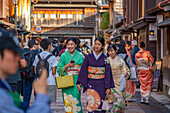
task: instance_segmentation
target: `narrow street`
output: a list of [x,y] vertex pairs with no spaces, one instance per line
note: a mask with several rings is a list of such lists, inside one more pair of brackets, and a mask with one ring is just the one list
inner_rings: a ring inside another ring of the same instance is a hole
[[[136,101],[137,102],[129,102],[127,107],[126,108],[125,113],[170,113],[170,110],[162,105],[158,103],[158,102],[151,98],[150,100],[150,104],[149,105],[141,104],[140,101],[140,93],[138,89],[135,95]],[[63,103],[61,90],[57,90],[57,104],[55,105],[51,105],[51,109],[52,108],[54,113],[65,113],[64,109],[64,105]],[[87,100],[86,99],[86,94],[82,94],[82,99],[83,113],[86,113]]]

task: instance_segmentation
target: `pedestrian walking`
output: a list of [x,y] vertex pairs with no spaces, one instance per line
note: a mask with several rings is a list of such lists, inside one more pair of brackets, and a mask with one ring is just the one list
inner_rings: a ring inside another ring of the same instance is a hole
[[77,88],[76,83],[79,73],[81,66],[83,62],[84,58],[82,54],[76,50],[77,44],[76,38],[69,38],[66,43],[66,46],[68,50],[62,54],[58,63],[57,68],[57,72],[62,76],[73,75],[74,82],[74,86],[73,87],[65,88],[62,89],[62,93],[65,111],[67,113],[73,112],[78,113],[83,113],[82,109],[81,100],[81,96],[79,90]]
[[90,52],[91,54],[91,51],[89,47],[88,46],[88,42],[84,43],[82,48],[81,49],[85,56],[89,54]]
[[[114,80],[115,88],[112,90],[114,91],[115,90],[119,95],[120,93],[121,97],[122,104],[120,104],[116,107],[120,108],[124,108],[125,104],[126,90],[126,82],[130,75],[130,71],[124,60],[118,56],[116,52],[117,52],[117,48],[115,44],[111,44],[108,48],[109,60],[111,67]],[[113,93],[115,92],[113,92],[111,92]]]
[[34,70],[33,63],[35,59],[35,56],[41,52],[37,51],[39,50],[38,43],[33,39],[34,40],[29,40],[28,44],[29,50],[29,51],[24,53],[24,56],[27,63],[27,66],[24,68],[23,68],[20,70],[22,79],[23,79],[23,100],[25,103],[27,107],[29,107],[30,99],[31,99],[32,89],[32,84],[34,80],[36,77]]
[[0,99],[1,97],[0,104],[0,112],[3,113],[36,113],[41,112],[38,110],[42,110],[41,113],[51,113],[51,110],[49,106],[50,99],[49,98],[46,94],[46,89],[47,85],[46,84],[46,80],[47,72],[43,69],[42,75],[39,81],[35,81],[33,85],[36,93],[36,99],[31,108],[25,109],[25,107],[23,103],[21,101],[20,96],[17,92],[13,90],[6,80],[8,76],[8,75],[15,76],[14,74],[16,73],[19,66],[19,63],[18,63],[22,55],[22,49],[19,47],[18,42],[15,35],[12,33],[4,29],[0,29]]
[[50,96],[52,104],[56,103],[56,84],[54,75],[56,74],[57,64],[57,58],[49,52],[51,48],[51,43],[49,39],[44,39],[42,40],[41,40],[40,44],[44,51],[43,50],[40,54],[36,55],[34,62],[33,61],[34,70],[37,76],[39,77],[39,73],[41,69],[40,66],[40,61],[44,61],[45,65],[44,63],[44,67],[46,67],[48,72],[48,76],[49,75],[47,80],[48,82],[47,81],[48,87],[48,95]]
[[105,42],[104,38],[103,37],[99,37],[95,39],[94,46],[94,51],[85,57],[85,59],[81,68],[77,82],[77,86],[79,90],[82,87],[80,87],[81,85],[84,86],[84,91],[87,91],[87,102],[88,100],[87,110],[89,113],[93,112],[94,113],[98,113],[96,112],[102,113],[106,113],[104,112],[106,111],[102,110],[103,101],[101,100],[105,100],[106,94],[110,94],[111,92],[110,88],[114,88],[114,84],[112,76],[111,68],[106,55],[102,52],[104,48]]
[[[131,99],[134,97],[136,90],[136,86],[135,82],[130,80],[130,79],[127,80],[126,89],[126,100],[130,101],[134,101],[134,99]],[[130,60],[133,60],[132,59],[131,54],[130,55],[131,46],[131,42],[129,41],[125,41],[125,43],[124,43],[127,54],[129,56]],[[130,61],[131,65],[130,69],[131,67],[132,69],[133,65],[132,61]]]
[[139,72],[140,85],[141,99],[141,103],[144,103],[149,104],[149,99],[151,92],[153,77],[153,68],[152,66],[154,62],[154,58],[152,56],[150,52],[145,50],[145,44],[146,43],[142,42],[140,44],[140,50],[135,56],[135,58]]
[[133,64],[136,65],[135,58],[135,54],[140,50],[138,46],[137,45],[137,41],[136,40],[132,40],[131,42],[132,48],[131,53],[130,51],[131,55]]

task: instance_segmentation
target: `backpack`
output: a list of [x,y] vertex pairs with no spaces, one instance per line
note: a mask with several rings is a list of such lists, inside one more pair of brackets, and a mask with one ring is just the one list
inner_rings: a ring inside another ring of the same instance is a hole
[[43,69],[44,67],[47,71],[48,73],[49,75],[49,73],[52,68],[49,70],[49,64],[48,59],[52,56],[54,55],[50,54],[44,59],[43,60],[39,54],[38,57],[39,60],[36,66],[36,74],[38,78],[41,74],[42,69],[41,71],[41,69],[42,65],[41,67],[41,62],[45,63],[43,65]]
[[35,56],[37,52],[38,51],[30,51],[26,53],[25,52],[24,56],[27,63],[27,66],[24,68],[20,69],[21,75],[21,76],[23,79],[27,79],[34,78],[35,74],[33,64],[35,57]]

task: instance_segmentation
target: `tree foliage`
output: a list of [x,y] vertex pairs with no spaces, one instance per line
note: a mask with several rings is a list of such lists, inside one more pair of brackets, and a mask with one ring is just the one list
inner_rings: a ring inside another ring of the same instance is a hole
[[102,19],[102,20],[100,24],[101,24],[100,27],[100,29],[104,30],[109,28],[109,12],[105,12],[104,14],[103,12]]

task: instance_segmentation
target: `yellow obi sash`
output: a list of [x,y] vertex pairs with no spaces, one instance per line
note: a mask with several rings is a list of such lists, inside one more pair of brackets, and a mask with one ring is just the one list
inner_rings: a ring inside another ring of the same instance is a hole
[[93,67],[89,66],[88,69],[88,78],[95,79],[101,79],[105,78],[105,67]]
[[67,72],[68,74],[69,75],[79,75],[79,73],[81,66],[80,65],[76,65],[72,68],[68,68]]

